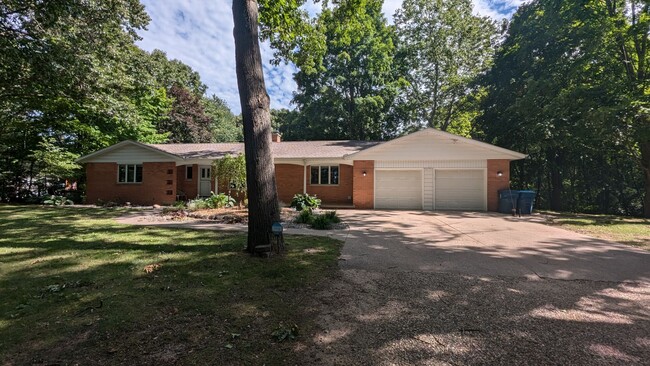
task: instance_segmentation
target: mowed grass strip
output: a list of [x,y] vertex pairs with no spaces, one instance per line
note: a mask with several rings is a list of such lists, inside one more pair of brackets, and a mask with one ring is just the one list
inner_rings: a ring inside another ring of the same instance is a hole
[[558,225],[564,228],[595,237],[638,247],[646,250],[650,250],[650,219],[626,217],[611,215],[603,215],[563,213],[544,211],[547,221],[553,225]]
[[6,206],[0,206],[0,350],[3,364],[163,364],[180,363],[203,364],[272,364],[288,362],[301,341],[279,342],[270,335],[277,329],[289,329],[295,325],[304,333],[312,326],[301,306],[316,290],[319,280],[335,271],[341,243],[328,238],[292,236],[286,238],[288,251],[285,256],[268,259],[251,257],[242,251],[246,240],[245,235],[210,231],[171,229],[122,225],[113,220],[125,211],[94,208],[46,208],[35,206]]

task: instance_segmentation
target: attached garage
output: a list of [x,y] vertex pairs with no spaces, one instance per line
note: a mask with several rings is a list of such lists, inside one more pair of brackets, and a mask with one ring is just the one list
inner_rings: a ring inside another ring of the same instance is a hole
[[440,169],[435,170],[434,197],[435,202],[434,207],[435,210],[464,210],[473,211],[486,210],[486,193],[485,170],[452,170]]
[[363,150],[344,157],[354,161],[355,178],[353,191],[355,207],[362,208],[389,209],[495,211],[498,206],[498,190],[509,188],[509,179],[510,161],[525,158],[526,155],[482,142],[432,129],[426,129]]
[[375,173],[375,207],[379,209],[409,209],[422,210],[422,170],[377,170]]

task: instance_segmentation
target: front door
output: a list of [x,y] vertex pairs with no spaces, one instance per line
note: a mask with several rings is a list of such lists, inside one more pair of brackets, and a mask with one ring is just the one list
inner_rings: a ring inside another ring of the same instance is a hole
[[202,197],[210,196],[211,190],[211,167],[207,166],[199,167],[199,196],[204,196]]

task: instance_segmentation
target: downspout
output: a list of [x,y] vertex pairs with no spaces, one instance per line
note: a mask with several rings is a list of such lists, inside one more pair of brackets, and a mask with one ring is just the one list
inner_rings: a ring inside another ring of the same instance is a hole
[[303,159],[303,194],[306,194],[306,186],[307,172],[307,168],[306,159]]

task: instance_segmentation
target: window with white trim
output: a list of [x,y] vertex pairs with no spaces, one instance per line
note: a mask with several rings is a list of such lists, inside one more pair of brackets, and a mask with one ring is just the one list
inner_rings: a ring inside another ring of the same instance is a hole
[[311,166],[311,177],[310,179],[311,185],[339,185],[339,165],[333,166]]
[[143,175],[142,165],[134,164],[118,164],[118,183],[141,183]]

